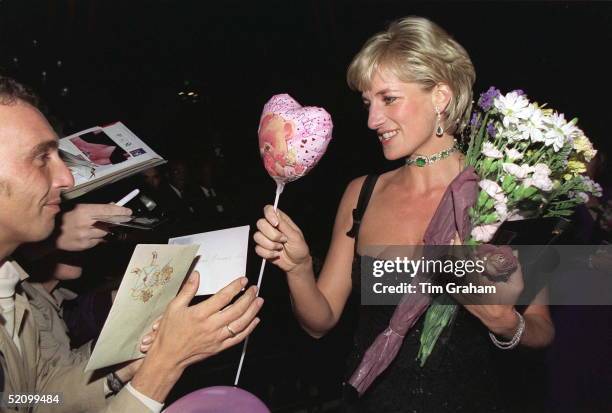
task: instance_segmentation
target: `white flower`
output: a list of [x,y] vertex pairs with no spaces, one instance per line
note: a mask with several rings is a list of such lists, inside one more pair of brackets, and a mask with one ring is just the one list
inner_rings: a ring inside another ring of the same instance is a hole
[[599,197],[602,195],[602,189],[601,185],[594,181],[589,177],[585,175],[580,175],[581,179],[582,179],[582,183],[586,191],[592,193],[594,196]]
[[507,140],[511,143],[518,141],[522,139],[522,135],[516,126],[517,125],[511,125],[506,128],[500,122],[496,126],[496,137],[500,137]]
[[501,224],[499,221],[498,223],[482,225],[476,227],[472,229],[471,234],[473,239],[479,242],[489,242],[493,237],[495,233]]
[[547,164],[539,163],[532,167],[534,173],[531,177],[524,180],[522,184],[526,187],[533,186],[539,189],[547,192],[551,190],[553,186],[553,182],[550,178],[551,171]]
[[493,143],[487,141],[483,143],[482,152],[485,156],[492,158],[498,159],[503,158],[503,156],[502,152],[497,149],[493,144]]
[[522,159],[524,155],[517,150],[515,149],[510,149],[506,148],[505,151],[507,156],[509,160],[513,161]]
[[600,184],[596,183],[594,183],[593,190],[593,195],[597,197],[601,197],[602,195],[602,188]]
[[534,175],[540,175],[548,177],[551,173],[551,171],[547,164],[539,163],[535,165],[534,164],[533,169]]
[[553,187],[553,183],[551,179],[546,175],[542,175],[534,174],[531,178],[527,178],[522,182],[523,186],[528,187],[532,186],[546,192],[550,191]]
[[546,146],[552,145],[555,152],[556,152],[563,147],[566,141],[571,142],[582,133],[579,128],[576,127],[573,122],[566,122],[563,114],[552,113],[552,115],[544,118],[544,122],[546,126],[544,137],[544,142]]
[[544,139],[544,144],[547,146],[553,146],[554,151],[557,152],[562,148],[565,142],[565,136],[556,129],[549,129],[545,132]]
[[517,127],[518,130],[521,135],[521,140],[530,140],[534,142],[540,142],[544,141],[544,136],[542,131],[545,127],[543,122],[544,118],[542,111],[534,105],[530,104],[527,109],[530,114],[529,118],[524,122],[520,123]]
[[498,202],[506,202],[507,200],[501,187],[495,182],[491,180],[485,179],[479,182],[479,186],[493,199]]
[[528,119],[532,113],[532,109],[529,108],[529,101],[522,95],[520,95],[515,92],[511,92],[504,96],[501,95],[494,99],[494,105],[503,116],[503,124],[505,128],[509,128],[512,125],[517,125]]
[[533,168],[527,164],[517,165],[513,163],[503,163],[502,166],[503,170],[513,176],[519,179],[525,179],[533,170]]
[[494,207],[499,218],[499,220],[503,221],[507,218],[508,214],[507,204],[503,202],[497,202]]
[[568,194],[569,198],[575,199],[582,203],[584,203],[588,202],[589,198],[588,194],[585,194],[587,193],[581,191],[577,192],[573,191],[569,191]]
[[588,202],[589,198],[589,197],[586,193],[582,192],[579,192],[576,194],[577,198],[578,198],[584,203]]

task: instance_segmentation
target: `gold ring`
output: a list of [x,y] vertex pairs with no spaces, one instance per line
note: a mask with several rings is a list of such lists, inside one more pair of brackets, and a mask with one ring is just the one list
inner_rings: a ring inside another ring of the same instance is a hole
[[230,325],[227,325],[225,326],[227,330],[228,330],[232,337],[236,337],[237,334],[228,326]]

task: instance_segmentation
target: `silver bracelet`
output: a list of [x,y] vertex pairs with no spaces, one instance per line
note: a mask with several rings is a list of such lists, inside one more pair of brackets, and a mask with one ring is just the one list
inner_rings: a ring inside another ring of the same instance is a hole
[[525,321],[523,316],[519,312],[514,309],[515,314],[519,317],[519,324],[517,330],[512,338],[508,341],[500,341],[493,333],[489,332],[490,337],[495,346],[499,348],[504,350],[508,350],[513,348],[517,346],[520,341],[525,329]]

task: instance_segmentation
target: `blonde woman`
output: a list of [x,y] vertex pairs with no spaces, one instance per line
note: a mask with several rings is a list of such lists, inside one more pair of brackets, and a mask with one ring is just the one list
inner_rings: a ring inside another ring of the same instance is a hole
[[[441,28],[425,18],[409,17],[392,23],[387,30],[370,38],[350,64],[347,77],[350,87],[361,92],[363,100],[368,109],[368,127],[375,132],[387,160],[406,159],[406,165],[376,177],[359,177],[349,184],[339,205],[329,251],[321,273],[315,278],[308,246],[298,226],[284,213],[267,205],[255,236],[256,252],[286,272],[295,314],[305,331],[314,337],[322,337],[336,325],[351,293],[359,294],[360,273],[359,258],[365,247],[372,245],[422,245],[425,232],[448,186],[463,170],[463,156],[456,148],[454,138],[469,117],[475,72],[467,52]],[[381,412],[490,412],[503,410],[498,395],[497,376],[492,360],[493,352],[501,353],[490,340],[488,332],[492,332],[501,342],[518,338],[521,345],[534,347],[545,346],[552,340],[553,330],[547,306],[532,304],[520,313],[511,305],[487,305],[463,307],[451,327],[446,329],[425,366],[421,368],[416,359],[423,318],[409,331],[395,360],[356,401],[347,402],[347,407],[356,411]],[[361,306],[348,378],[358,365],[366,350],[389,323],[394,307]]]

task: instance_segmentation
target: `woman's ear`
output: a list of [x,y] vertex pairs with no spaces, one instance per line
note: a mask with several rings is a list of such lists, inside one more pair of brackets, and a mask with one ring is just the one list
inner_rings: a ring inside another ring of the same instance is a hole
[[434,106],[440,113],[444,113],[452,100],[453,96],[452,90],[450,88],[446,83],[438,83],[434,88],[432,94],[432,102]]

